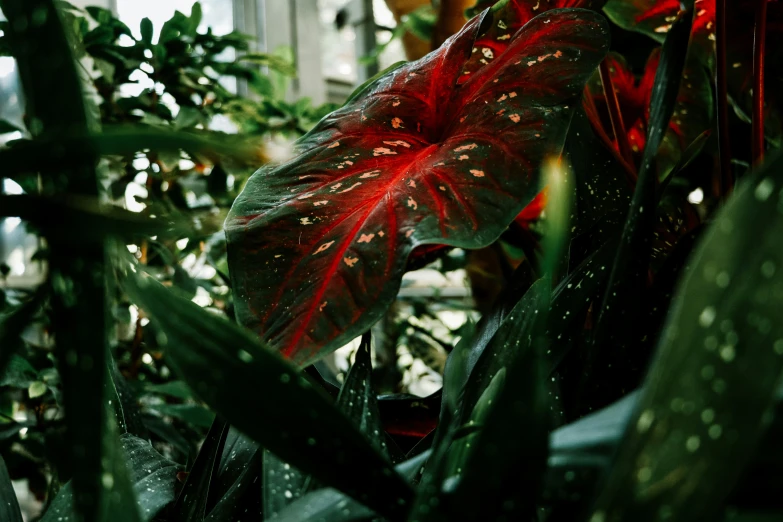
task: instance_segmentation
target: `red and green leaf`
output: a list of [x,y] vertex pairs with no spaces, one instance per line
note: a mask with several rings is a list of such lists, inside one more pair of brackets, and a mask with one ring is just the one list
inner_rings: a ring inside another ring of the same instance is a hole
[[[647,34],[656,40],[662,42],[680,10],[680,0],[609,0],[604,7],[604,11],[610,19],[622,28]],[[694,40],[710,54],[712,54],[712,43],[715,37],[715,0],[695,0],[694,5],[694,17],[691,32],[694,36]]]
[[512,36],[522,27],[536,16],[554,9],[567,8],[586,8],[597,10],[601,8],[606,0],[503,0],[499,1],[487,0],[478,0],[475,7],[467,11],[479,14],[483,9],[491,8],[492,19],[491,24],[486,29],[475,41],[470,58],[464,64],[462,74],[458,82],[462,84],[485,65],[491,63],[497,57],[502,55],[512,42]]
[[340,109],[326,117],[298,143],[298,157],[279,167],[259,171],[251,178],[229,214],[226,227],[238,319],[284,355],[304,365],[337,348],[368,329],[383,314],[397,294],[409,254],[420,245],[438,244],[478,249],[493,243],[540,190],[539,167],[546,156],[559,154],[573,111],[586,81],[607,52],[609,31],[602,16],[587,10],[558,10],[535,18],[511,36],[505,51],[463,83],[458,81],[481,30],[506,12],[502,9],[473,20],[435,52],[418,61],[406,64],[372,82]]
[[[709,78],[703,65],[691,55],[687,61],[678,93],[675,109],[657,156],[658,176],[662,177],[669,173],[689,144],[704,131],[712,127],[713,112],[712,91]],[[660,50],[656,49],[649,57],[642,75],[638,80],[620,55],[612,53],[607,57],[612,83],[615,89],[623,118],[629,144],[639,161],[645,145],[653,83],[660,58]],[[610,139],[614,137],[608,114],[604,90],[597,72],[589,82],[585,94],[592,98],[584,104],[587,115],[594,127],[600,127]],[[612,144],[613,151],[619,156],[616,146]]]
[[[736,108],[750,114],[753,73],[753,30],[755,22],[755,6],[758,0],[734,0],[727,3],[727,54],[729,94]],[[609,0],[604,7],[607,16],[621,27],[646,34],[662,42],[680,8],[679,0]],[[778,42],[783,29],[783,2],[769,0],[767,10],[766,64],[765,69],[767,112],[766,117],[768,138],[778,139],[781,133],[781,121],[779,117],[779,104],[777,94],[783,86],[783,52]],[[715,0],[696,0],[694,4],[694,15],[691,44],[696,56],[710,67],[714,67],[714,55],[716,4]]]

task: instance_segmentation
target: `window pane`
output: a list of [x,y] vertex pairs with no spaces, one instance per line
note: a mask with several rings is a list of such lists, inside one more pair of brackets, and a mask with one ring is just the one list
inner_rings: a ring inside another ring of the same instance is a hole
[[[144,17],[149,18],[153,23],[156,39],[164,22],[171,18],[175,11],[179,11],[189,15],[194,2],[193,0],[116,0],[118,17],[130,27],[136,37],[140,37],[139,24]],[[233,0],[201,0],[201,4],[204,15],[201,28],[211,27],[216,34],[225,34],[230,32],[234,29],[233,10]]]
[[[385,46],[378,57],[378,62],[379,70],[383,70],[397,62],[406,60],[406,57],[401,38],[395,38],[391,43],[392,33],[387,30],[379,30],[375,32],[378,46]],[[385,0],[373,0],[373,12],[376,25],[385,28],[394,29],[397,25],[393,14],[388,7]]]
[[345,81],[354,83],[358,80],[357,67],[358,63],[355,43],[356,37],[354,27],[349,23],[339,31],[336,26],[337,12],[349,2],[345,0],[318,0],[318,5],[322,31],[322,55],[323,73],[326,78]]

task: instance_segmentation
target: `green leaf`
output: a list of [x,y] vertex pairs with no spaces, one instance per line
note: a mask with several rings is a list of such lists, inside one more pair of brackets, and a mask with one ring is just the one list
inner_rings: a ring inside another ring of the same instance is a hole
[[654,521],[664,508],[670,521],[713,520],[765,430],[783,369],[783,323],[777,320],[783,301],[783,252],[780,248],[780,237],[783,232],[783,157],[778,153],[759,170],[753,179],[739,188],[709,227],[693,255],[691,265],[680,284],[637,407],[607,480],[594,508],[594,516],[610,522],[621,520]]
[[194,35],[197,33],[197,30],[201,23],[203,18],[203,10],[200,2],[195,2],[192,7],[191,12],[189,19],[189,34]]
[[163,415],[175,417],[180,419],[191,425],[204,428],[209,428],[213,423],[215,415],[207,409],[200,405],[196,404],[172,404],[161,403],[157,404],[150,404],[148,408]]
[[147,428],[144,425],[141,412],[136,397],[123,376],[120,372],[114,359],[110,358],[107,362],[108,366],[107,371],[108,375],[105,394],[114,413],[118,428],[121,434],[129,433],[143,439],[148,438]]
[[[120,437],[121,453],[115,456],[118,465],[124,466],[127,461],[132,487],[130,500],[135,497],[142,522],[149,522],[166,506],[173,501],[176,482],[177,465],[161,456],[147,441],[126,433]],[[60,491],[42,518],[41,522],[73,522],[77,520],[73,515],[73,491],[70,481]],[[120,520],[117,518],[107,518],[106,520]]]
[[366,333],[362,338],[360,346],[355,355],[355,359],[341,389],[336,402],[337,407],[344,413],[375,447],[382,454],[389,458],[389,449],[384,439],[384,432],[379,410],[377,396],[372,384],[372,364],[370,347],[371,341],[370,334]]
[[177,522],[202,522],[206,514],[209,492],[214,475],[221,456],[229,428],[226,422],[216,418],[212,425],[193,465],[188,474],[187,479],[171,511],[171,519]]
[[23,357],[13,354],[10,359],[0,380],[0,386],[9,386],[21,389],[25,389],[32,385],[39,377],[39,372]]
[[[477,430],[481,429],[493,402],[504,384],[506,372],[505,367],[496,372],[476,403],[469,418],[463,428],[469,428]],[[475,447],[479,432],[474,431],[452,442],[448,453],[446,467],[446,473],[448,477],[460,475],[471,453],[471,446]]]
[[660,201],[663,197],[671,181],[683,170],[700,154],[711,135],[711,130],[708,129],[703,132],[691,142],[682,154],[670,173],[661,183],[657,190],[657,200]]
[[673,112],[685,63],[693,13],[691,10],[682,12],[674,23],[665,40],[654,82],[651,96],[647,138],[636,185],[623,231],[621,242],[612,265],[608,283],[599,309],[593,335],[590,368],[609,368],[600,375],[589,370],[592,381],[590,394],[595,390],[598,403],[606,399],[600,389],[606,381],[618,384],[612,388],[623,389],[626,382],[635,385],[638,374],[626,370],[635,365],[628,361],[634,355],[630,345],[641,317],[640,298],[644,293],[650,258],[657,203],[655,159],[658,149],[669,126],[669,121]]
[[206,117],[198,108],[183,106],[180,109],[173,123],[174,128],[178,130],[186,129],[194,127],[200,124],[206,124]]
[[28,395],[30,399],[34,399],[42,396],[48,391],[48,387],[44,382],[40,381],[34,381],[29,385],[28,390]]
[[239,522],[255,522],[263,520],[263,502],[261,489],[263,478],[263,462],[264,450],[254,441],[239,432],[234,428],[230,428],[216,475],[210,487],[210,505],[214,505],[206,520],[210,522],[234,521]]
[[154,29],[152,21],[146,17],[140,21],[140,27],[141,41],[148,46],[152,44]]
[[[390,450],[385,439],[385,434],[381,420],[377,397],[372,384],[372,366],[370,346],[371,340],[370,334],[366,332],[356,353],[354,363],[347,375],[336,402],[337,407],[347,416],[376,449],[388,459],[390,458]],[[314,489],[311,479],[267,452],[264,457],[264,512],[266,517],[275,517],[284,508],[301,497],[306,491]]]
[[[133,301],[144,309],[161,330],[157,341],[165,348],[168,359],[175,370],[207,404],[237,428],[252,437],[285,461],[327,484],[335,486],[393,519],[399,519],[411,497],[411,491],[347,418],[292,365],[264,346],[251,334],[166,289],[148,277],[130,276],[123,285]],[[232,386],[225,386],[225,380],[230,378]]]
[[549,412],[544,385],[545,375],[541,357],[546,345],[542,336],[546,326],[547,310],[550,301],[549,280],[546,276],[534,284],[528,292],[532,297],[533,310],[521,316],[516,309],[506,320],[514,326],[508,337],[506,352],[513,354],[494,375],[506,374],[497,385],[501,388],[494,397],[462,470],[454,479],[449,478],[444,486],[444,512],[448,514],[448,520],[477,520],[484,517],[488,520],[496,520],[502,517],[517,519],[534,514],[538,491],[547,462],[549,422]]
[[0,454],[0,519],[4,522],[24,522],[19,504],[4,460]]
[[293,502],[299,499],[306,491],[311,480],[311,477],[286,463],[268,451],[264,451],[263,460],[263,511],[265,518],[277,517],[280,511]]
[[15,132],[23,132],[23,130],[17,126],[7,120],[0,120],[0,134],[5,134]]
[[145,384],[144,389],[145,393],[166,395],[172,397],[185,400],[190,399],[193,397],[192,389],[183,381],[170,381],[162,384]]
[[[29,367],[29,363],[24,359],[14,356],[14,351],[20,347],[22,334],[39,310],[46,295],[46,287],[39,287],[30,299],[6,313],[0,315],[0,377],[0,386],[11,385],[18,380],[19,370],[8,369],[9,364],[18,359],[17,366],[22,365],[22,361]],[[30,376],[36,371],[30,367]],[[26,387],[30,382],[21,386]]]
[[[373,511],[338,491],[330,488],[325,488],[308,493],[279,513],[275,520],[279,522],[315,522],[319,521],[344,522],[370,519],[373,515]],[[412,483],[431,454],[426,451],[395,466],[395,471],[408,481]]]
[[32,172],[59,172],[64,168],[72,167],[94,159],[95,155],[112,156],[127,156],[146,149],[153,149],[160,153],[185,151],[189,154],[213,160],[226,156],[238,161],[257,161],[257,152],[252,145],[236,137],[214,132],[197,130],[174,132],[149,126],[123,126],[106,128],[100,133],[83,133],[71,132],[65,135],[48,135],[39,139],[22,141],[0,150],[0,161],[4,166],[4,175],[11,178],[17,175]]
[[[60,196],[56,198],[26,195],[0,196],[0,217],[17,217],[35,224],[50,238],[56,238],[70,243],[87,244],[102,240],[108,236],[130,239],[152,235],[174,235],[180,237],[189,230],[185,225],[171,221],[166,218],[152,218],[114,206],[101,205],[94,199],[86,197]],[[75,228],[80,228],[80,234],[76,235],[72,233]],[[90,227],[80,226],[89,221]]]

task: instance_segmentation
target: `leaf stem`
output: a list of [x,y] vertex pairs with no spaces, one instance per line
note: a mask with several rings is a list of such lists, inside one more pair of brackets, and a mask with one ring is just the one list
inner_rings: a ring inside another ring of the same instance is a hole
[[719,194],[724,198],[730,194],[733,186],[733,177],[731,167],[731,156],[728,114],[727,64],[726,37],[726,0],[716,0],[716,42],[717,60],[716,83],[719,150],[720,164],[720,181]]
[[757,165],[763,161],[764,151],[764,77],[765,43],[767,16],[767,0],[758,0],[754,32],[754,43],[753,74],[754,78],[753,93],[752,136],[752,165]]
[[613,86],[608,60],[604,59],[599,66],[599,72],[601,80],[616,144],[621,155],[628,163],[633,164],[633,158],[624,124],[617,94]]

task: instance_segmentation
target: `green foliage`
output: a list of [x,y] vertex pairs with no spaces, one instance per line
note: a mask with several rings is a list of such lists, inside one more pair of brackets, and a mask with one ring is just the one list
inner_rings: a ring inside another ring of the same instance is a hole
[[[252,54],[247,36],[204,31],[200,4],[157,27],[142,20],[139,37],[104,8],[81,10],[54,0],[0,0],[5,17],[0,52],[17,60],[26,106],[24,128],[0,121],[0,133],[23,131],[23,137],[0,148],[1,175],[20,183],[26,194],[0,196],[0,217],[20,218],[41,243],[36,258],[45,268],[40,285],[16,289],[3,268],[0,278],[0,521],[22,522],[15,490],[25,486],[43,503],[42,522],[116,520],[120,522],[218,522],[391,520],[670,521],[780,519],[783,349],[783,250],[783,155],[770,149],[764,162],[745,170],[747,142],[731,141],[739,181],[734,192],[712,190],[719,176],[714,123],[688,111],[677,90],[690,74],[695,31],[709,30],[699,12],[686,11],[653,37],[663,42],[657,72],[643,103],[646,134],[638,157],[624,158],[590,87],[573,111],[562,157],[531,166],[548,199],[542,216],[518,217],[487,250],[467,253],[440,245],[412,254],[407,270],[425,265],[449,275],[465,269],[473,278],[476,304],[482,289],[475,262],[479,252],[492,252],[502,289],[476,325],[450,326],[431,298],[396,301],[387,317],[362,336],[349,371],[336,372],[323,362],[301,369],[233,320],[234,301],[248,296],[231,290],[222,222],[252,170],[267,160],[266,145],[302,135],[330,109],[285,99],[286,82],[294,70],[285,53]],[[404,394],[398,348],[403,345],[443,373],[443,389],[427,398]],[[614,26],[615,47],[631,71],[643,71],[648,53],[624,52],[636,36]],[[521,27],[533,2],[508,0],[489,13]],[[612,0],[608,12],[629,28],[626,14],[648,5],[637,0]],[[664,135],[687,124],[690,136],[675,161]],[[376,101],[375,85],[404,69],[397,67],[364,86],[350,99]],[[496,57],[484,47],[465,56],[476,75]],[[477,43],[509,27],[475,25]],[[493,158],[502,163],[525,149],[509,146]],[[253,99],[237,95],[230,82],[249,87]],[[731,122],[734,139],[749,129],[738,119]],[[620,96],[618,111],[631,111]],[[512,175],[499,169],[484,175]]]

